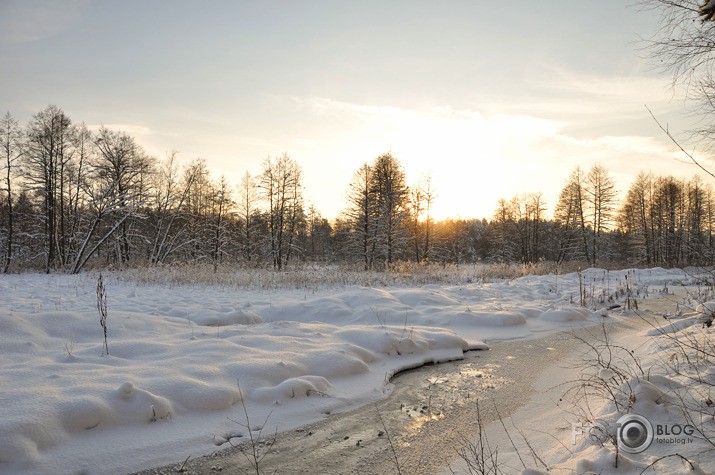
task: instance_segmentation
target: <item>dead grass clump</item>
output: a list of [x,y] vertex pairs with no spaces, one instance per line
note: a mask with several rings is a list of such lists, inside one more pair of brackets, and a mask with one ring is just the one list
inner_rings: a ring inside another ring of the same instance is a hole
[[281,271],[275,271],[271,268],[250,267],[239,265],[224,265],[215,267],[212,263],[179,264],[164,266],[126,268],[120,272],[114,273],[115,278],[126,281],[166,286],[215,286],[233,289],[261,291],[291,289],[310,291],[327,288],[352,286],[375,287],[400,286],[421,286],[431,284],[458,285],[499,280],[508,280],[531,275],[544,275],[569,273],[585,267],[583,262],[571,262],[559,263],[548,261],[529,263],[507,264],[478,263],[472,264],[452,264],[425,262],[399,261],[389,265],[385,270],[364,271],[361,267],[348,264],[295,264]]

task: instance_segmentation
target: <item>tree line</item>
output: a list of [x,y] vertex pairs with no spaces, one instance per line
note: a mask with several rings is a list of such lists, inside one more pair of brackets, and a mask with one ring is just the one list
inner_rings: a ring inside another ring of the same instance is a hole
[[213,178],[204,158],[181,164],[175,151],[160,159],[148,155],[129,134],[102,127],[95,131],[74,122],[58,107],[49,106],[34,115],[23,128],[8,112],[0,121],[1,160],[0,169],[0,268],[3,273],[28,269],[77,273],[89,263],[96,266],[154,266],[182,262],[265,266],[280,270],[296,262],[349,263],[366,270],[391,268],[398,261],[458,263],[489,262],[583,261],[591,265],[614,260],[636,265],[680,266],[710,262],[713,251],[714,197],[712,187],[696,177],[688,181],[640,173],[619,203],[613,180],[605,168],[597,164],[587,171],[577,167],[566,180],[551,217],[547,217],[542,193],[523,194],[509,200],[500,199],[491,219],[452,219],[436,222],[431,213],[438,196],[429,175],[408,187],[402,163],[389,152],[363,164],[352,176],[343,213],[331,222],[303,197],[303,170],[287,153],[264,159],[260,175],[244,174],[238,184],[231,184],[224,176]]

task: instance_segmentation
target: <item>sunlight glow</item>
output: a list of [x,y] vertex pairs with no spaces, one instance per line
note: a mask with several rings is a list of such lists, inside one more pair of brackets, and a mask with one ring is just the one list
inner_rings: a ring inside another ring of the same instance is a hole
[[[350,137],[341,137],[340,145],[347,151],[342,162],[352,164],[350,171],[344,170],[346,183],[361,164],[389,150],[401,161],[407,173],[408,184],[413,185],[425,174],[431,174],[438,197],[433,212],[434,219],[487,217],[491,215],[497,199],[504,193],[510,198],[514,193],[512,184],[504,181],[523,183],[524,169],[529,172],[530,165],[517,164],[514,158],[523,157],[542,140],[558,133],[561,124],[554,121],[519,115],[498,115],[487,117],[476,111],[458,110],[447,107],[423,111],[398,109],[393,107],[369,107],[327,100],[318,97],[304,102],[314,109],[337,118],[342,123],[352,123]],[[305,179],[325,183],[336,174],[335,166],[321,169],[320,176]],[[306,194],[311,195],[311,185],[306,185]],[[329,216],[330,207],[321,207]]]

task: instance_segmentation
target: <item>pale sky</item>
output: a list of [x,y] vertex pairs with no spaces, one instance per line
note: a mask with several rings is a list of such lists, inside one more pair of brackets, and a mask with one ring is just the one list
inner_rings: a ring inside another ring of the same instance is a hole
[[389,150],[404,164],[411,185],[424,173],[431,173],[437,194],[435,217],[491,217],[499,198],[542,191],[551,211],[566,178],[577,164],[588,170],[596,161],[608,168],[623,192],[640,170],[691,177],[696,169],[675,161],[675,149],[650,117],[645,104],[675,133],[691,127],[681,95],[669,88],[669,76],[653,70],[641,56],[639,38],[653,35],[657,18],[624,0],[464,1],[312,1],[0,0],[0,112],[10,111],[22,123],[51,103],[61,107],[75,122],[127,131],[151,154],[161,158],[174,148],[185,163],[199,156],[206,159],[215,179],[224,173],[235,185],[246,171],[259,175],[263,158],[288,152],[304,169],[305,196],[328,218],[335,218],[346,205],[345,192],[354,172],[364,163]]

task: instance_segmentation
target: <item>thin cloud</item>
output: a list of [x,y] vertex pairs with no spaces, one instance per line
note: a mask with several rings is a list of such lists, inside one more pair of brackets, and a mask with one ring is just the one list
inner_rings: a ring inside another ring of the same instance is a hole
[[562,95],[566,93],[587,99],[623,99],[629,102],[635,102],[642,103],[656,97],[663,97],[664,92],[668,90],[667,83],[660,77],[632,75],[602,75],[579,73],[562,67],[552,66],[544,66],[534,71],[529,77],[528,84],[537,89],[554,91]]
[[509,97],[503,97],[496,101],[487,98],[481,105],[485,110],[510,114],[522,114],[539,117],[557,117],[578,126],[577,122],[600,127],[616,120],[632,120],[647,116],[646,103],[657,115],[663,115],[683,108],[683,103],[677,100],[667,86],[667,82],[661,78],[636,74],[593,74],[577,72],[560,66],[539,63],[533,67],[525,78],[522,88]]
[[392,123],[402,130],[417,129],[421,132],[426,132],[432,127],[437,132],[451,134],[465,133],[474,136],[475,130],[504,137],[516,134],[523,138],[535,139],[541,136],[555,135],[563,126],[563,122],[521,114],[495,114],[487,117],[479,111],[468,109],[459,109],[448,106],[422,109],[403,109],[391,106],[367,105],[338,101],[321,97],[297,98],[293,97],[289,99],[309,109],[314,113],[321,114],[341,115],[344,120],[352,120],[364,123],[376,123],[381,125]]
[[62,1],[50,0],[3,0],[0,4],[0,43],[11,44],[43,40],[57,35],[72,28],[79,23],[88,4],[88,0],[66,0]]

